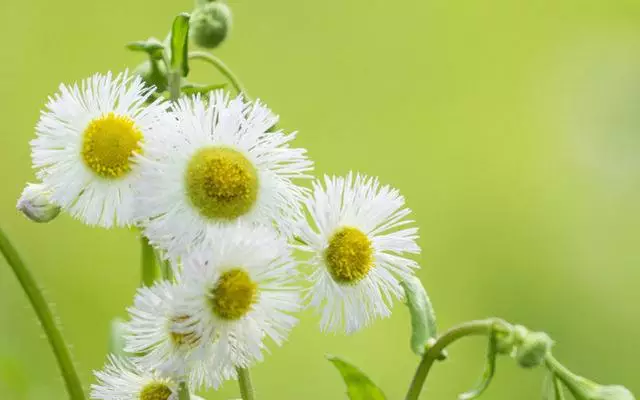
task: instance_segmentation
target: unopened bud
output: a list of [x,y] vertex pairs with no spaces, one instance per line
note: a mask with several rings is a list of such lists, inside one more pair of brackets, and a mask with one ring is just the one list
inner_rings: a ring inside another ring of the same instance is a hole
[[51,203],[49,193],[42,184],[38,184],[28,183],[21,195],[17,203],[17,209],[23,213],[26,217],[35,222],[42,223],[48,222],[56,218],[60,211],[60,207]]
[[146,85],[150,87],[155,87],[158,92],[162,92],[166,90],[168,86],[168,82],[166,68],[163,63],[162,63],[157,60],[148,60],[137,66],[134,73],[140,76]]
[[524,368],[533,368],[541,365],[553,345],[553,341],[546,333],[540,332],[530,332],[524,337],[522,342],[518,347],[515,357],[519,365]]
[[217,1],[205,4],[194,11],[190,19],[190,33],[191,37],[198,46],[211,49],[218,47],[224,41],[227,36],[232,24],[231,10],[225,3]]
[[635,400],[634,395],[626,388],[622,386],[616,385],[614,386],[599,386],[591,391],[587,395],[588,400]]

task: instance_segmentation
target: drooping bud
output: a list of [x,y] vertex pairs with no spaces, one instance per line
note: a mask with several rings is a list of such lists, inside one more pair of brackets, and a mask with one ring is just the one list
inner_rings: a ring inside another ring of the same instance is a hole
[[230,8],[223,2],[217,1],[205,4],[193,11],[190,21],[190,33],[191,37],[197,45],[205,48],[212,49],[218,47],[226,38],[231,28],[232,22],[232,17]]
[[599,386],[593,390],[589,395],[588,400],[635,400],[634,395],[626,388],[622,386],[616,385],[611,386]]
[[519,365],[524,368],[533,368],[542,364],[553,345],[552,339],[545,332],[529,332],[523,339],[522,343],[518,346],[515,357]]
[[40,184],[28,183],[21,195],[17,203],[17,209],[23,213],[26,217],[35,222],[42,223],[48,222],[56,218],[60,211],[60,207],[51,203],[50,198],[50,193],[45,189],[44,185]]
[[165,64],[154,59],[150,59],[137,66],[134,73],[140,76],[146,85],[155,87],[158,92],[162,92],[166,90],[168,86],[168,81]]

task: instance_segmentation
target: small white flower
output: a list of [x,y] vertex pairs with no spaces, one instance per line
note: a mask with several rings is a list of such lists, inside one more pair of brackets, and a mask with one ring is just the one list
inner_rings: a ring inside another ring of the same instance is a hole
[[265,227],[238,227],[220,231],[211,243],[205,245],[183,258],[183,274],[180,286],[185,292],[181,297],[184,302],[181,311],[192,318],[186,323],[197,328],[206,358],[235,366],[244,367],[262,359],[265,337],[270,337],[278,346],[284,342],[289,332],[298,321],[292,314],[300,309],[299,289],[292,284],[297,277],[296,264],[292,258],[290,246],[272,230]]
[[133,186],[138,177],[138,167],[132,156],[140,152],[140,144],[151,138],[165,113],[166,105],[160,102],[144,105],[152,93],[152,89],[146,88],[139,77],[132,78],[126,73],[113,77],[110,73],[106,75],[97,74],[73,86],[61,85],[57,94],[50,98],[36,128],[37,137],[31,142],[33,164],[38,176],[51,194],[52,201],[77,218],[88,224],[106,227],[127,225],[133,221],[135,208]]
[[60,207],[51,203],[49,192],[43,184],[28,183],[21,195],[17,203],[17,209],[23,213],[26,217],[35,222],[43,223],[48,222],[57,217],[60,211]]
[[107,364],[103,370],[94,372],[97,379],[98,383],[91,386],[91,399],[112,400],[178,400],[178,383],[170,379],[161,376],[151,370],[145,369],[127,359],[111,356],[109,356]]
[[161,135],[142,144],[143,153],[140,159],[143,177],[139,186],[140,207],[139,212],[145,226],[145,235],[155,244],[168,251],[169,257],[176,258],[188,252],[217,230],[238,222],[271,225],[275,223],[281,232],[291,232],[291,221],[300,214],[304,190],[293,183],[291,179],[308,177],[304,174],[311,169],[312,163],[306,158],[304,149],[289,148],[289,143],[295,138],[295,134],[285,134],[281,131],[266,132],[278,119],[268,109],[258,102],[246,103],[239,97],[231,100],[220,90],[206,98],[196,97],[192,99],[184,98],[178,101],[173,114],[176,124]]
[[305,220],[300,223],[299,237],[303,243],[299,248],[314,254],[309,264],[314,268],[309,278],[313,285],[309,293],[310,304],[321,311],[321,328],[326,331],[344,330],[349,334],[371,323],[374,319],[390,316],[390,306],[393,298],[402,298],[403,292],[399,281],[411,275],[418,266],[415,261],[405,258],[404,253],[418,254],[420,250],[416,242],[418,228],[405,226],[413,222],[405,218],[410,212],[398,191],[387,186],[381,186],[377,179],[358,175],[354,178],[351,173],[346,177],[325,177],[325,188],[318,181],[313,184],[313,198],[308,199],[307,206],[312,225]]
[[185,376],[193,388],[202,386],[205,374],[208,378],[207,386],[217,388],[224,380],[236,378],[235,369],[231,366],[216,364],[211,360],[204,362],[203,358],[205,354],[197,351],[201,348],[201,337],[189,323],[189,316],[177,311],[176,306],[179,301],[177,286],[167,281],[160,281],[150,288],[144,287],[139,289],[134,300],[134,306],[127,309],[132,319],[125,325],[127,330],[125,351],[143,354],[135,361],[147,368],[159,371],[168,376]]

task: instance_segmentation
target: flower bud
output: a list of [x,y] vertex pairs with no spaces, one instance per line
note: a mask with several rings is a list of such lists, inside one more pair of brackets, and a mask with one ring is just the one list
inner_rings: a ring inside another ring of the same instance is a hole
[[218,47],[225,39],[232,25],[231,10],[224,2],[210,2],[194,10],[190,20],[190,33],[191,37],[198,46],[211,49]]
[[634,396],[629,390],[622,386],[616,385],[614,386],[599,386],[595,388],[587,394],[589,400],[635,400]]
[[524,368],[533,368],[542,364],[545,358],[553,345],[553,341],[546,333],[540,332],[530,332],[524,337],[522,342],[518,347],[515,357],[519,365]]
[[44,223],[53,220],[60,213],[60,207],[51,203],[49,193],[42,184],[38,184],[28,183],[21,195],[17,203],[17,209],[23,213],[26,217],[35,222]]
[[136,67],[135,74],[140,76],[146,85],[155,87],[158,92],[162,92],[166,90],[168,86],[168,82],[166,68],[163,63],[162,63],[157,60],[151,60],[151,59],[144,62]]

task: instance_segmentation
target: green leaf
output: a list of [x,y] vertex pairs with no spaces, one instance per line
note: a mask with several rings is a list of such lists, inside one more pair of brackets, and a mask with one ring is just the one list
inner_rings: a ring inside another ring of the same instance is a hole
[[495,373],[496,365],[497,345],[497,341],[495,333],[492,333],[489,338],[489,342],[485,368],[481,381],[477,388],[459,395],[459,400],[470,400],[479,397],[489,386]]
[[327,359],[334,364],[342,376],[347,386],[347,393],[350,400],[387,400],[381,389],[376,386],[371,380],[356,367],[337,357],[327,356]]
[[183,93],[188,95],[195,94],[205,94],[216,90],[225,88],[227,86],[226,83],[218,84],[203,85],[199,84],[185,83],[187,84],[183,84],[181,89]]
[[149,57],[155,60],[159,60],[163,58],[164,46],[158,39],[154,38],[150,38],[144,41],[138,41],[127,44],[126,48],[132,51],[148,53]]
[[171,59],[170,63],[172,71],[180,72],[183,77],[188,75],[189,71],[188,62],[188,50],[189,28],[189,14],[181,13],[174,20],[172,27],[170,40],[171,52]]
[[435,314],[430,300],[419,278],[415,277],[411,277],[401,283],[405,291],[406,304],[409,309],[411,318],[412,332],[410,343],[412,351],[421,357],[428,345],[429,339],[436,337],[437,331]]

